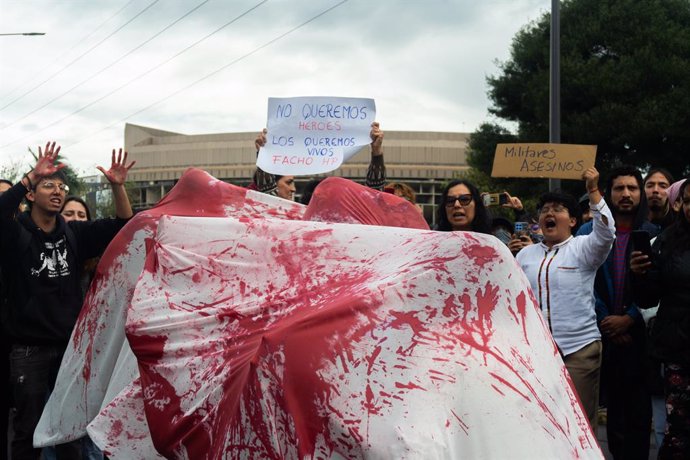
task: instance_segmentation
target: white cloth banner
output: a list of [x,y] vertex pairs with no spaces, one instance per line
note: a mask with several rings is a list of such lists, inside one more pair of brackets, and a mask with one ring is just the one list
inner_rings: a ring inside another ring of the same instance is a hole
[[375,121],[375,103],[374,99],[329,97],[296,97],[294,98],[269,98],[268,104],[267,139],[266,145],[261,148],[257,160],[257,166],[269,173],[283,175],[307,175],[324,173],[337,169],[343,163],[371,142],[369,135],[371,123]]
[[36,446],[51,445],[83,436],[85,429],[110,459],[142,459],[319,458],[559,458],[602,459],[602,454],[527,281],[507,248],[492,236],[372,225],[390,220],[418,227],[419,212],[403,199],[339,178],[327,178],[316,190],[308,208],[217,181],[201,171],[191,169],[156,207],[136,215],[117,235],[102,258],[64,358],[55,387],[33,439]]

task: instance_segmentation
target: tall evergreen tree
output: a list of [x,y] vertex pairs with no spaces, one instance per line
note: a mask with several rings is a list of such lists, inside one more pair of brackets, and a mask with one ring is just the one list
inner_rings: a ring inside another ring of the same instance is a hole
[[[563,143],[594,144],[598,146],[597,166],[603,172],[615,164],[626,163],[643,168],[651,166],[665,166],[678,177],[690,174],[690,0],[565,0],[561,7],[561,137]],[[491,114],[518,124],[517,140],[523,142],[547,142],[549,126],[549,66],[550,14],[546,13],[537,20],[526,25],[513,39],[510,58],[501,64],[499,73],[488,78],[488,93],[492,103]],[[472,150],[471,157],[477,165],[486,165],[486,157],[493,157],[493,149],[486,146]],[[487,127],[481,127],[471,136],[483,138],[481,144],[487,144]],[[501,138],[499,128],[494,127],[497,139]]]

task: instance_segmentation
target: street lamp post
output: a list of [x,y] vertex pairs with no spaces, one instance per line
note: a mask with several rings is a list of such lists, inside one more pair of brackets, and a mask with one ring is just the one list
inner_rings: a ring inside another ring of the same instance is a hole
[[[560,13],[560,0],[552,0],[550,46],[550,111],[549,134],[549,143],[561,143],[560,115]],[[552,191],[561,187],[561,183],[560,179],[549,179],[549,190]]]
[[28,32],[26,33],[0,33],[0,36],[23,35],[24,36],[36,36],[45,35],[45,33],[39,32]]

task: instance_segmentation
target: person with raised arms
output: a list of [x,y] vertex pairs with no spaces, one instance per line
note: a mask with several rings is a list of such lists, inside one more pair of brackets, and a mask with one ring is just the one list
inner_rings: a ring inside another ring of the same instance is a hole
[[[294,176],[288,175],[275,175],[268,173],[257,167],[253,177],[253,181],[249,188],[285,199],[293,201],[296,190]],[[371,188],[382,191],[386,180],[386,176],[382,145],[384,134],[378,122],[373,122],[371,126],[370,136],[372,141],[370,145],[371,149],[371,160],[367,172],[365,184]],[[263,129],[257,136],[255,140],[255,147],[258,155],[259,149],[266,145],[268,129]]]
[[[3,333],[10,343],[10,388],[14,401],[15,413],[13,421],[14,433],[11,449],[13,459],[39,459],[42,450],[33,447],[33,435],[55,381],[65,349],[82,306],[83,296],[80,284],[80,273],[85,260],[99,255],[133,214],[124,185],[129,170],[135,163],[127,164],[127,152],[113,150],[110,169],[98,167],[111,185],[117,218],[81,222],[75,221],[67,223],[60,214],[69,188],[63,171],[64,164],[56,163],[60,147],[53,142],[46,144],[44,152],[40,148],[35,167],[0,197],[0,258],[5,294],[0,311]],[[55,446],[57,458],[81,458],[81,442],[79,440]],[[30,210],[15,216],[18,205],[25,196],[30,204]]]
[[541,196],[538,203],[539,224],[545,239],[540,243],[527,246],[517,253],[516,260],[527,276],[545,319],[564,361],[592,428],[596,427],[602,354],[601,334],[598,328],[595,308],[594,285],[597,270],[606,260],[615,239],[614,219],[598,188],[599,172],[592,166],[583,175],[589,198],[589,204],[593,219],[593,230],[589,235],[573,236],[581,217],[579,204],[573,196],[557,192],[549,192]]

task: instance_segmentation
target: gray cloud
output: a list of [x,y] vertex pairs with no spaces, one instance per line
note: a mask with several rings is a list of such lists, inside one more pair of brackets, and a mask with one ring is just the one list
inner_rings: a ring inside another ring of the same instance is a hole
[[[525,0],[470,1],[352,0],[263,49],[257,49],[338,1],[284,0],[270,1],[174,60],[53,127],[45,127],[99,99],[223,25],[258,2],[213,0],[117,65],[39,111],[7,128],[11,123],[63,93],[156,33],[200,2],[167,0],[160,2],[94,50],[36,90],[0,112],[0,162],[24,154],[26,145],[39,144],[52,137],[69,146],[72,162],[85,169],[93,165],[93,151],[105,151],[123,142],[123,120],[189,134],[220,131],[255,131],[265,124],[268,96],[331,95],[375,97],[383,129],[472,130],[487,117],[485,76],[496,72],[493,60],[507,58],[511,38],[521,25],[537,17],[546,6],[543,1]],[[0,37],[0,108],[93,46],[141,10],[149,2],[133,1],[116,17],[112,17],[127,1],[105,1],[2,0],[0,31],[45,31],[46,37]],[[172,94],[234,61],[239,61],[177,95]],[[136,112],[170,96],[166,101],[140,113]],[[98,25],[99,29],[85,38]]]

